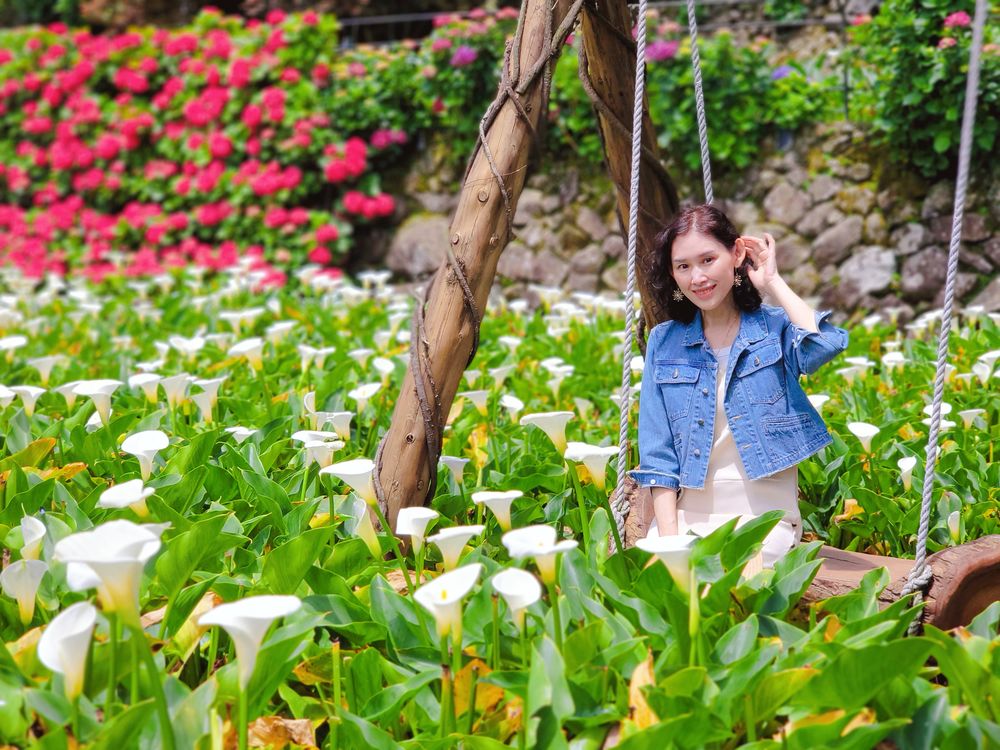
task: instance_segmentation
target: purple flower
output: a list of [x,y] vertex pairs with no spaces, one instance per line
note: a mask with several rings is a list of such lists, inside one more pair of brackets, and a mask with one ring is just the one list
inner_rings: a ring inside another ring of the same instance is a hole
[[771,75],[771,79],[774,81],[780,80],[792,74],[795,70],[789,65],[781,65],[774,70]]
[[656,62],[674,58],[677,53],[679,46],[679,42],[675,40],[665,41],[667,40],[658,40],[649,44],[646,51],[647,59]]
[[456,48],[450,60],[450,64],[454,67],[460,67],[468,65],[472,63],[477,59],[478,55],[477,51],[473,48],[465,45]]

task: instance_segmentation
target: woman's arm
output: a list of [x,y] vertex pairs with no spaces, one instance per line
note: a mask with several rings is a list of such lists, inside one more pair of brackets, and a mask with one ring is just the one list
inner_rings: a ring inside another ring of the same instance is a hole
[[676,535],[678,531],[677,520],[677,492],[671,489],[663,488],[651,488],[654,512],[660,536]]
[[775,303],[783,308],[793,324],[809,332],[819,332],[816,320],[816,311],[796,294],[780,276],[777,269],[774,237],[765,232],[764,239],[747,236],[737,239],[737,244],[743,246],[754,265],[747,271],[752,283],[763,294],[767,294]]

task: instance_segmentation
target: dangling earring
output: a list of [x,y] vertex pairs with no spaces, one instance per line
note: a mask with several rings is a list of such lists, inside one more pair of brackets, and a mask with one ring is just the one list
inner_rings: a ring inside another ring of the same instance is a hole
[[683,293],[680,289],[675,289],[672,294],[673,300],[678,302],[683,301],[685,297]]
[[742,275],[738,269],[734,273],[734,283],[733,281],[735,287],[739,287],[743,284],[743,279]]

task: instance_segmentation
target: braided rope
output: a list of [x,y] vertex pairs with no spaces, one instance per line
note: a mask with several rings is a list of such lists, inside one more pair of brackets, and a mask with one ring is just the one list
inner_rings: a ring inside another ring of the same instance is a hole
[[701,153],[701,160],[706,204],[711,204],[714,199],[705,109],[699,51],[697,41],[698,29],[697,25],[695,0],[687,0],[687,10],[689,30],[691,45],[691,57],[695,94],[699,138]]
[[[944,299],[943,314],[940,323],[934,391],[928,443],[926,449],[921,511],[914,565],[900,595],[914,594],[913,604],[920,604],[925,590],[932,580],[932,571],[926,562],[935,464],[937,458],[944,385],[959,255],[959,249],[968,181],[980,71],[980,58],[986,14],[986,0],[977,0],[973,25],[973,38],[970,53],[964,109],[960,135],[959,159]],[[909,626],[910,635],[919,631],[921,621],[919,615]]]
[[633,347],[633,330],[635,323],[635,311],[634,294],[636,286],[636,262],[638,235],[639,189],[642,148],[642,132],[645,72],[646,23],[647,0],[639,0],[637,26],[635,80],[632,125],[631,171],[627,257],[627,273],[625,295],[625,334],[622,353],[622,377],[619,401],[620,411],[617,483],[612,510],[619,533],[619,538],[624,538],[625,515],[628,511],[628,501],[625,495],[624,486],[626,474],[631,386],[631,362]]

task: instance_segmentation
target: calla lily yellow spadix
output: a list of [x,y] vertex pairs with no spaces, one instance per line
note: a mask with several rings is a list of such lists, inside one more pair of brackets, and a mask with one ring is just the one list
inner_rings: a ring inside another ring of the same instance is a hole
[[90,640],[96,623],[97,611],[89,602],[79,602],[66,608],[46,626],[39,639],[37,646],[37,657],[46,668],[63,676],[64,687],[67,697],[73,702],[83,691],[86,664]]
[[204,627],[216,625],[225,629],[232,639],[236,649],[240,690],[246,690],[252,676],[262,641],[268,629],[276,619],[293,613],[301,607],[301,602],[296,596],[280,595],[261,595],[249,597],[230,603],[221,604],[199,617],[198,624]]
[[442,574],[436,578],[418,588],[414,594],[415,600],[433,615],[439,637],[444,637],[451,634],[455,645],[461,644],[462,624],[462,600],[474,587],[482,571],[483,567],[481,563],[473,563]]

